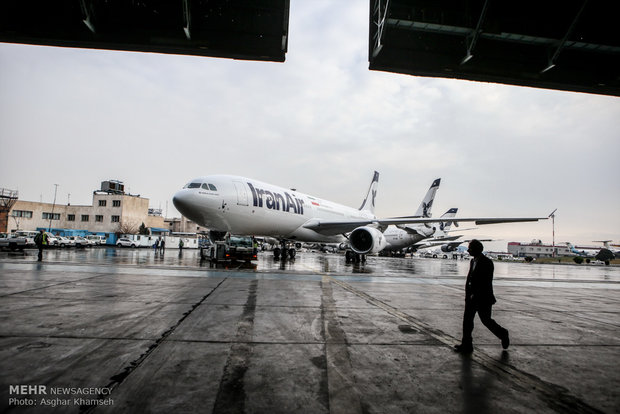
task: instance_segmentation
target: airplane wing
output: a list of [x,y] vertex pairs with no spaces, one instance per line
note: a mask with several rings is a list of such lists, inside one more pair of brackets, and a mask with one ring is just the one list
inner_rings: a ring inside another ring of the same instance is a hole
[[437,218],[403,217],[396,218],[376,219],[354,220],[328,220],[312,219],[305,223],[303,227],[324,235],[328,236],[348,233],[361,226],[371,226],[384,228],[391,225],[420,224],[445,222],[443,223],[473,222],[478,225],[506,223],[523,222],[531,222],[548,219],[548,217],[516,217],[506,218],[502,217],[496,218],[481,217],[465,218]]

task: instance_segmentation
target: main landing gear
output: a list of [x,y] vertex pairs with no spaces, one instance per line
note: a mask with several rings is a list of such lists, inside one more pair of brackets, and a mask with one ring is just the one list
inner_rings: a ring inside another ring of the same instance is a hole
[[365,263],[366,261],[366,255],[364,254],[359,254],[354,252],[354,251],[347,249],[345,253],[345,257],[346,263]]
[[287,258],[294,259],[296,255],[296,250],[293,244],[291,248],[291,245],[285,241],[280,241],[280,247],[276,247],[273,251],[274,255],[274,259],[277,260],[281,259],[286,260]]

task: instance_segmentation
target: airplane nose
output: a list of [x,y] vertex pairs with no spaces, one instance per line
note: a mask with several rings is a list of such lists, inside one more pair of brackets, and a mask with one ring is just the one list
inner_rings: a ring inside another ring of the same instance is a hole
[[179,212],[183,213],[187,211],[190,203],[190,199],[191,195],[187,191],[181,190],[174,194],[172,200],[175,207]]

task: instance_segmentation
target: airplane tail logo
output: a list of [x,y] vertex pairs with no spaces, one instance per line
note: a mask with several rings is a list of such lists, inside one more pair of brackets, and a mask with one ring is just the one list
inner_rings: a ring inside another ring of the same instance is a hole
[[375,213],[375,202],[377,191],[379,176],[379,172],[375,171],[367,194],[359,210],[362,211],[367,211],[374,215]]
[[[451,208],[445,213],[440,217],[443,218],[450,218],[455,217],[456,213],[458,212],[458,208]],[[446,232],[450,229],[453,222],[452,221],[444,222],[443,221],[439,223],[439,227],[442,232]]]
[[431,210],[433,203],[434,198],[437,191],[439,187],[441,178],[434,180],[434,181],[425,196],[414,216],[415,217],[431,218]]

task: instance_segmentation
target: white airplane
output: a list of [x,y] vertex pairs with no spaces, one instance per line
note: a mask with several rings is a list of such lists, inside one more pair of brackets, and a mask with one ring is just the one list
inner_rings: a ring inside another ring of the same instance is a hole
[[[426,243],[423,243],[419,246],[416,247],[419,249],[423,249],[435,247],[438,247],[438,250],[444,253],[454,252],[458,250],[460,245],[464,243],[469,243],[474,239],[468,239],[448,241],[444,240],[436,239],[438,240],[430,240]],[[478,241],[483,242],[488,242],[495,241],[492,239],[485,239],[477,238]],[[454,236],[458,238],[463,236]]]
[[618,244],[612,244],[612,240],[602,240],[598,241],[593,241],[599,243],[603,243],[605,249],[606,249],[612,252],[615,256],[619,256],[620,254],[620,245]]
[[[433,235],[437,229],[437,223],[425,223],[421,224],[390,225],[383,233],[387,243],[386,247],[382,250],[382,254],[384,253],[400,251]],[[426,194],[413,217],[430,218],[433,201],[442,179],[435,179]]]
[[[194,179],[173,195],[173,202],[178,211],[189,219],[216,232],[273,237],[279,240],[284,248],[286,241],[333,243],[348,242],[353,252],[361,256],[378,252],[388,245],[383,233],[389,225],[423,224],[442,222],[473,222],[481,224],[537,221],[548,217],[498,218],[460,218],[451,220],[416,217],[377,218],[374,213],[379,173],[375,172],[366,196],[359,210],[330,201],[252,179],[233,175],[212,175]],[[288,253],[293,257],[296,250],[290,249]]]
[[[428,238],[441,233],[445,238],[447,235],[444,231],[445,222],[438,220],[432,223],[414,224],[401,224],[393,226],[389,226],[383,233],[387,242],[387,246],[382,250],[381,254],[392,254],[396,252],[405,250]],[[437,178],[433,183],[429,189],[413,217],[431,218],[431,210],[441,179]],[[441,218],[450,218],[455,216],[458,209],[454,208],[447,211]],[[449,228],[452,223],[448,223],[446,230]]]

